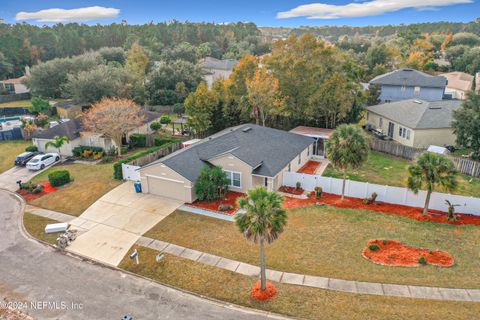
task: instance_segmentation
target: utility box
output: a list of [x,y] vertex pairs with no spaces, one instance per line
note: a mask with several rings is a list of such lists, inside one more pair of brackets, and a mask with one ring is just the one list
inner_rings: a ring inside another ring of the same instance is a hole
[[56,223],[54,224],[50,224],[46,225],[45,229],[45,233],[52,233],[65,232],[68,228],[68,223]]

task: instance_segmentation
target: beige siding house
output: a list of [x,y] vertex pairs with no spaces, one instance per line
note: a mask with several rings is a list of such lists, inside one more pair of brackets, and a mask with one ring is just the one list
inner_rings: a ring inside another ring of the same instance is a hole
[[465,100],[467,97],[467,91],[473,90],[474,76],[463,72],[449,72],[451,73],[440,74],[448,80],[447,86],[445,90],[445,94],[451,95],[453,99]]
[[203,166],[221,166],[230,182],[229,190],[245,193],[250,189],[259,185],[266,186],[268,190],[276,190],[282,185],[283,173],[287,171],[296,171],[308,161],[312,154],[313,139],[292,133],[251,124],[246,124],[226,129],[195,144],[145,166],[139,169],[143,192],[150,193],[191,203],[197,199],[193,188]]
[[443,146],[448,145],[455,145],[456,138],[451,125],[453,117],[453,111],[461,107],[461,102],[454,100],[446,100],[430,102],[419,100],[406,100],[396,102],[388,103],[367,107],[366,121],[369,126],[380,131],[386,136],[399,143],[408,146],[419,148],[427,148],[431,145]]

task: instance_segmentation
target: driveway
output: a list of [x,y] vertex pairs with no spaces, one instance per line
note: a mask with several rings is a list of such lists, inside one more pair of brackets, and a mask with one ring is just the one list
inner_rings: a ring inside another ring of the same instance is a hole
[[82,233],[69,247],[69,251],[83,255],[110,265],[117,266],[129,250],[142,235],[183,204],[179,201],[148,194],[135,193],[133,184],[130,180],[110,191],[91,206],[79,217],[69,223]]
[[18,189],[18,185],[15,181],[21,180],[22,182],[26,182],[44,170],[38,171],[31,171],[24,167],[16,167],[16,166],[0,174],[0,188],[6,189],[10,191],[15,191]]
[[23,310],[36,319],[120,319],[128,313],[135,319],[263,319],[271,317],[263,313],[232,307],[204,299],[137,277],[125,274],[122,272],[85,262],[60,253],[49,247],[43,246],[32,240],[27,240],[20,231],[20,227],[23,210],[18,199],[10,193],[0,189],[0,301],[7,297],[9,301],[36,302],[40,308],[31,308],[30,304]]

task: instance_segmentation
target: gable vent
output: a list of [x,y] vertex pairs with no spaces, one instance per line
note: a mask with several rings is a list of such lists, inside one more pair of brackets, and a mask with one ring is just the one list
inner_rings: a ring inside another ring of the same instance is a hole
[[247,127],[241,130],[244,132],[247,132],[253,129],[251,127]]

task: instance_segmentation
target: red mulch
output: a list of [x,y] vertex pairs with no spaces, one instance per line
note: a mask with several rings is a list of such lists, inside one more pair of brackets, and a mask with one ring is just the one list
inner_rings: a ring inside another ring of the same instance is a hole
[[282,186],[279,189],[279,191],[286,193],[297,195],[300,195],[304,193],[304,189],[300,188],[298,189],[294,187]]
[[368,205],[363,203],[363,199],[346,197],[342,203],[341,196],[327,193],[322,193],[322,197],[316,200],[313,191],[308,199],[297,199],[289,197],[285,197],[284,203],[284,207],[288,209],[318,204],[326,204],[341,208],[347,208],[369,210],[389,214],[397,215],[406,217],[420,221],[433,222],[457,225],[475,225],[480,226],[480,216],[476,216],[458,213],[458,220],[454,221],[449,221],[447,217],[447,213],[436,210],[429,210],[429,215],[423,215],[423,208],[412,207],[408,206],[392,204],[377,201],[373,204]]
[[44,187],[40,193],[34,194],[24,189],[18,190],[17,193],[23,197],[27,202],[32,201],[41,197],[47,194],[55,191],[59,189],[58,188],[51,186],[50,182],[45,182],[41,183]]
[[[454,263],[454,258],[448,253],[436,250],[431,250],[413,247],[401,243],[401,242],[393,240],[370,240],[363,252],[363,256],[377,264],[393,266],[420,266],[419,258],[424,257],[427,263],[444,267],[451,267]],[[369,246],[373,244],[378,245],[380,249],[375,251],[370,250]]]
[[278,288],[273,284],[269,282],[266,282],[266,290],[262,290],[261,287],[261,281],[259,280],[252,286],[252,290],[251,294],[252,298],[263,301],[266,301],[275,297],[278,292]]
[[[238,198],[245,196],[245,194],[240,192],[228,191],[224,199],[220,200],[206,201],[196,201],[193,203],[186,204],[190,206],[208,210],[223,214],[231,215],[235,213],[238,209],[236,203]],[[219,211],[218,209],[221,204],[226,205],[232,205],[233,209],[226,211]]]
[[311,160],[309,161],[296,172],[300,173],[309,174],[314,174],[321,163],[317,161],[313,161]]

